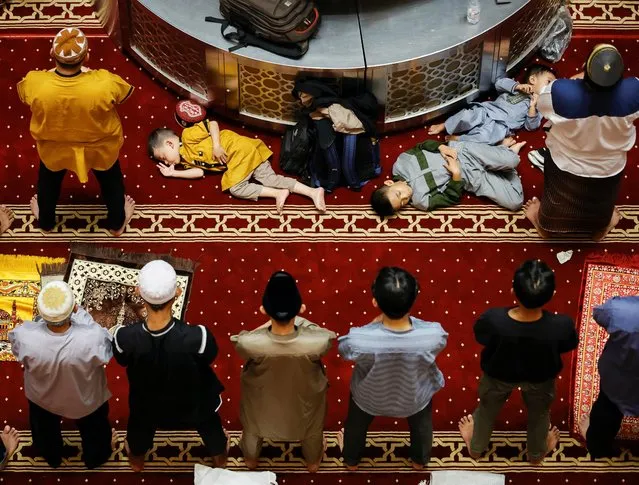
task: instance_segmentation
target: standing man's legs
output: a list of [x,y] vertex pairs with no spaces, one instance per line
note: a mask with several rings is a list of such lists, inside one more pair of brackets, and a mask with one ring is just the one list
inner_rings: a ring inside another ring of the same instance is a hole
[[418,469],[422,469],[429,461],[432,448],[433,440],[432,413],[432,400],[424,409],[413,415],[407,418],[410,431],[410,437],[411,459],[413,463],[413,468]]
[[540,463],[543,459],[556,445],[550,446],[549,438],[554,438],[556,430],[558,438],[558,430],[554,427],[549,434],[550,424],[550,407],[555,397],[555,381],[553,379],[540,383],[525,383],[521,385],[523,399],[528,411],[527,442],[529,460],[535,464]]
[[252,470],[257,468],[260,454],[262,449],[263,442],[263,438],[245,429],[243,429],[240,441],[239,446],[243,454],[244,460],[247,467]]
[[356,404],[351,394],[350,398],[347,418],[345,424],[343,442],[343,458],[346,466],[355,469],[361,459],[366,443],[367,431],[374,417],[364,411]]
[[144,468],[145,455],[152,446],[157,425],[146,418],[143,413],[136,415],[131,413],[128,421],[126,443],[126,449],[130,466],[134,472],[141,472]]
[[321,463],[322,462],[325,450],[325,444],[323,430],[319,432],[306,437],[301,441],[302,453],[306,462],[307,468],[309,472],[313,473],[317,472]]
[[595,458],[616,456],[619,452],[615,447],[614,442],[617,434],[622,424],[623,414],[619,409],[608,397],[601,389],[599,395],[591,410],[590,416],[582,418],[579,424],[580,430],[582,435],[586,441],[587,447],[591,457]]
[[50,231],[55,227],[56,219],[55,215],[57,202],[59,198],[62,183],[67,170],[52,171],[47,168],[41,160],[40,162],[37,191],[37,195],[31,199],[31,209],[34,216],[38,219],[40,228],[45,231]]
[[63,454],[63,442],[61,432],[61,417],[50,412],[29,401],[29,414],[33,443],[36,448],[51,467],[56,468],[61,465]]
[[228,448],[227,446],[228,440],[223,428],[221,419],[217,411],[211,413],[206,420],[197,425],[197,430],[201,437],[205,446],[213,458],[213,461],[216,468],[224,468],[226,465]]
[[112,445],[113,434],[108,418],[109,406],[107,401],[95,411],[89,415],[76,421],[81,436],[83,451],[83,459],[88,469],[92,469],[101,465],[107,461],[113,452]]
[[124,182],[119,160],[116,160],[113,166],[106,171],[92,170],[100,186],[103,200],[107,208],[107,227],[113,235],[117,236],[121,235],[132,216],[135,205],[133,199],[125,194]]

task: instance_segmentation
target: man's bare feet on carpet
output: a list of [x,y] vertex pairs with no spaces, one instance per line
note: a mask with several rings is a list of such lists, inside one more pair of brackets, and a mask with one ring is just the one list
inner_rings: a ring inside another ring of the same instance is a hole
[[321,464],[323,460],[323,456],[325,453],[327,449],[327,443],[326,439],[323,439],[323,450],[322,457],[318,462],[310,464],[307,464],[307,469],[309,473],[315,473],[318,471]]
[[313,193],[312,200],[316,209],[322,212],[326,212],[325,196],[325,192],[324,188],[321,187],[313,189]]
[[546,231],[541,228],[539,220],[540,201],[537,197],[533,197],[533,198],[526,202],[523,209],[524,213],[526,217],[533,225],[536,229],[538,233],[541,238],[546,239],[550,237]]
[[129,447],[128,442],[125,442],[125,451],[126,451],[130,467],[134,472],[141,472],[144,470],[145,462],[145,455],[136,456],[132,455]]
[[588,415],[584,415],[579,421],[579,425],[578,423],[580,435],[583,437],[584,440],[588,439],[586,437],[587,433],[590,423],[590,416]]
[[548,432],[546,442],[547,445],[546,452],[542,457],[534,460],[530,460],[531,464],[538,465],[542,463],[545,457],[553,451],[557,446],[559,442],[560,438],[560,433],[558,428],[554,426],[551,426]]
[[0,464],[0,469],[2,469],[11,458],[15,452],[18,446],[20,440],[18,432],[16,429],[6,425],[0,434],[0,438],[6,450],[6,454],[3,461]]
[[[336,437],[339,449],[343,452],[344,444],[344,429],[342,429],[338,432]],[[344,466],[350,471],[357,471],[358,469],[358,465],[351,466],[344,463]]]
[[110,231],[113,236],[117,237],[121,236],[124,232],[134,213],[136,204],[133,198],[128,195],[125,195],[124,212],[125,210],[125,220],[122,226],[119,230],[115,231],[111,230]]
[[15,216],[13,212],[2,204],[0,207],[0,234],[2,234],[9,229],[15,220]]
[[35,196],[34,194],[30,200],[30,208],[32,213],[36,220],[39,220],[39,210],[38,199],[38,195],[36,194]]
[[277,194],[275,198],[277,212],[281,214],[283,210],[285,203],[287,199],[291,192],[287,189],[279,189]]
[[461,418],[458,424],[459,431],[467,447],[470,456],[474,459],[477,459],[482,455],[473,453],[470,446],[471,440],[473,435],[474,425],[474,420],[472,415],[468,415]]
[[612,229],[619,223],[621,219],[621,215],[617,207],[615,207],[609,224],[604,230],[593,234],[592,236],[592,240],[598,242],[605,238]]
[[431,135],[436,135],[440,134],[445,131],[445,123],[438,123],[440,124],[435,124],[430,126],[428,130],[428,134]]

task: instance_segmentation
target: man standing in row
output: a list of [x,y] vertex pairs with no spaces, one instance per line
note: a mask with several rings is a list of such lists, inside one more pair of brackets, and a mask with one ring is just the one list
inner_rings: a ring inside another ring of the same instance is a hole
[[225,467],[227,459],[227,440],[218,411],[222,403],[220,394],[224,388],[210,367],[218,352],[216,341],[209,331],[202,325],[192,326],[173,317],[172,307],[181,290],[177,284],[177,276],[173,267],[165,261],[155,260],[145,265],[140,271],[138,291],[143,300],[147,316],[145,320],[130,326],[119,327],[114,331],[113,350],[116,361],[126,368],[129,382],[129,404],[130,412],[127,429],[127,450],[131,468],[138,472],[144,469],[145,455],[152,446],[156,429],[196,429],[213,459],[215,467]]
[[264,437],[279,441],[301,441],[303,455],[310,473],[317,471],[324,455],[324,444],[323,433],[327,407],[326,396],[329,384],[320,358],[329,351],[337,334],[320,327],[297,315],[306,311],[294,278],[286,272],[278,271],[271,276],[264,292],[260,312],[270,318],[267,323],[250,332],[245,331],[231,338],[240,356],[247,361],[241,376],[242,392],[240,414],[243,430],[240,445],[248,469],[256,469]]
[[122,234],[133,214],[135,203],[131,197],[125,195],[123,177],[118,158],[124,140],[122,127],[116,108],[128,99],[134,88],[120,77],[105,70],[90,70],[82,66],[88,59],[88,40],[82,31],[76,28],[65,28],[54,37],[51,52],[56,64],[55,70],[47,71],[31,71],[17,84],[17,91],[21,101],[31,108],[30,131],[35,141],[40,159],[37,194],[31,199],[31,210],[43,231],[52,231],[56,223],[56,205],[60,194],[61,186],[67,170],[74,172],[81,183],[87,183],[89,170],[93,172],[100,185],[103,199],[107,207],[107,228],[115,237]]

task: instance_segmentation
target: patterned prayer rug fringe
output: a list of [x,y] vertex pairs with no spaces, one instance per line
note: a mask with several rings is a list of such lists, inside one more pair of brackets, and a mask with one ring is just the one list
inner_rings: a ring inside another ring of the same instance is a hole
[[597,253],[590,255],[586,258],[586,264],[592,263],[601,264],[610,264],[616,266],[635,268],[639,268],[639,254],[627,254],[604,252],[606,253]]
[[97,247],[93,245],[82,243],[71,243],[71,252],[83,256],[130,263],[141,267],[150,261],[159,259],[165,261],[173,266],[178,271],[182,271],[190,273],[194,273],[198,263],[192,260],[180,258],[165,254],[143,253],[126,253],[119,249],[115,248]]
[[[55,267],[60,265],[61,258],[45,258],[38,256],[10,255],[4,255],[0,254],[0,268],[3,272],[12,274],[13,275],[28,275],[28,279],[37,279],[36,277],[38,273],[42,274],[42,269],[46,267]],[[62,263],[63,269],[66,263]],[[61,273],[56,274],[63,274],[64,271]]]

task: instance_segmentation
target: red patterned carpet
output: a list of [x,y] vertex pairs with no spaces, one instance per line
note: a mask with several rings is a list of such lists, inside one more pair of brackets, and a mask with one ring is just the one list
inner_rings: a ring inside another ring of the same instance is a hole
[[[423,289],[414,312],[423,318],[441,322],[450,334],[448,346],[439,360],[447,385],[434,399],[434,428],[445,432],[436,447],[433,468],[461,467],[510,472],[507,484],[631,484],[638,476],[627,472],[639,466],[639,460],[627,454],[623,460],[590,462],[584,450],[568,436],[571,401],[571,358],[566,359],[552,411],[552,421],[564,431],[561,449],[537,472],[521,463],[521,436],[498,438],[497,453],[477,465],[461,457],[461,444],[453,438],[458,418],[474,409],[479,373],[478,347],[471,332],[475,317],[488,306],[511,304],[510,284],[513,271],[523,259],[541,258],[555,266],[559,287],[551,309],[577,317],[584,260],[594,252],[634,253],[639,233],[639,195],[631,181],[639,178],[636,148],[631,152],[620,199],[624,220],[606,243],[596,245],[586,242],[542,243],[522,216],[499,210],[474,197],[464,197],[463,206],[426,216],[413,210],[383,226],[364,209],[374,183],[357,193],[339,190],[327,200],[330,209],[325,217],[308,210],[302,198],[290,197],[290,206],[280,218],[269,205],[246,203],[221,193],[215,176],[196,182],[163,179],[145,154],[146,134],[157,126],[177,127],[171,116],[176,98],[116,49],[108,38],[92,37],[90,67],[102,67],[120,74],[137,88],[132,98],[120,111],[127,136],[121,156],[128,192],[142,205],[127,234],[118,242],[88,228],[95,220],[95,208],[75,204],[99,204],[97,185],[92,179],[85,187],[68,175],[63,193],[61,212],[67,214],[64,231],[45,237],[35,228],[27,207],[36,182],[37,155],[28,131],[28,110],[16,99],[15,84],[29,68],[50,69],[49,38],[5,38],[0,38],[0,65],[8,66],[0,80],[0,90],[7,94],[0,110],[3,129],[0,133],[0,201],[15,208],[18,218],[11,232],[0,239],[0,253],[65,256],[71,239],[83,239],[132,251],[170,252],[200,262],[187,315],[189,322],[207,324],[217,338],[221,350],[214,368],[227,388],[221,413],[228,429],[239,431],[238,415],[240,362],[227,339],[231,334],[263,323],[257,311],[261,292],[271,272],[284,267],[299,279],[310,319],[344,334],[350,326],[364,324],[373,316],[369,293],[370,283],[377,269],[386,264],[400,265],[416,273]],[[176,461],[166,461],[167,473],[148,473],[139,478],[125,473],[125,462],[113,463],[113,472],[84,474],[47,473],[24,452],[0,479],[1,484],[151,483],[155,485],[193,483]],[[334,445],[324,469],[337,475],[278,474],[280,484],[343,483],[347,485],[417,484],[426,474],[364,474],[376,471],[377,456],[361,474],[342,474]],[[0,362],[0,421],[26,430],[28,425],[19,364]],[[338,431],[345,417],[350,368],[333,351],[326,359],[330,383],[327,430]],[[111,417],[117,430],[125,429],[127,385],[124,371],[113,362],[107,369],[112,392]],[[384,138],[381,144],[385,178],[397,154],[427,137],[422,128]],[[525,429],[525,412],[520,396],[513,396],[499,419],[496,429],[511,432]],[[581,34],[574,39],[566,59],[557,66],[563,76],[573,75],[595,38]],[[526,197],[541,194],[542,174],[531,167],[524,154],[520,168]],[[629,37],[610,39],[625,54],[629,72],[638,73],[637,40]],[[402,420],[378,419],[370,429],[391,432],[407,430]],[[533,148],[543,144],[543,132],[521,134]],[[573,248],[574,258],[562,266],[557,262],[556,252]],[[277,155],[280,137],[259,133]],[[388,462],[402,472],[401,459],[380,457],[380,469]],[[221,122],[243,134],[258,134],[241,127]],[[282,465],[283,472],[296,467]],[[274,459],[275,472],[281,464]]]

